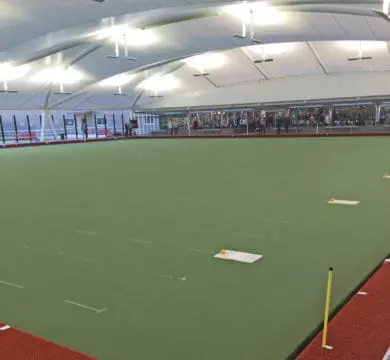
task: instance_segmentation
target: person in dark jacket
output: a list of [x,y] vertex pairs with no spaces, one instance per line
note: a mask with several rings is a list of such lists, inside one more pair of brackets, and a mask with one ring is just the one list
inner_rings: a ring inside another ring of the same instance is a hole
[[290,132],[289,131],[289,128],[291,123],[291,119],[289,115],[290,114],[286,114],[284,118],[284,128],[286,133]]
[[276,121],[277,135],[280,135],[281,132],[281,128],[283,123],[283,119],[281,113],[278,113],[276,117]]
[[83,134],[83,137],[85,141],[88,140],[88,127],[86,118],[83,118],[82,121],[81,125],[81,129]]

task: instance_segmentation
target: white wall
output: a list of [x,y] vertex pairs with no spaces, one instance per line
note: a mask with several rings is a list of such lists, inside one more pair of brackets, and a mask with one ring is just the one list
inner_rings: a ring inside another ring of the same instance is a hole
[[184,89],[157,99],[142,98],[137,107],[143,111],[158,109],[186,108],[197,107],[249,104],[255,104],[311,101],[344,98],[359,98],[376,96],[381,97],[390,97],[390,72],[367,72],[367,73],[335,75],[321,75],[275,79],[217,88],[211,87],[187,93]]

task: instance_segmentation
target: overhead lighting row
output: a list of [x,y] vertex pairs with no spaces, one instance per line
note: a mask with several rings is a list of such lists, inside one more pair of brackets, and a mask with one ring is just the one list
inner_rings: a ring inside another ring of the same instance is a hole
[[[80,82],[86,75],[76,68],[72,68],[65,70],[62,67],[58,66],[45,69],[35,74],[30,78],[33,83],[41,83],[70,84]],[[201,73],[205,71],[222,67],[228,63],[228,57],[222,53],[207,53],[182,60],[187,64]],[[139,85],[139,87],[147,90],[158,91],[164,91],[173,89],[180,86],[180,81],[172,76],[153,76]],[[250,46],[249,50],[256,54],[260,54],[275,55],[293,51],[297,44],[295,43],[283,43],[279,44],[270,44]],[[376,41],[341,41],[336,44],[342,48],[353,51],[361,49],[370,51],[386,49],[386,42]],[[9,64],[0,64],[0,78],[5,78],[9,81],[16,80],[25,77],[31,69],[28,64],[20,66],[14,67]],[[135,75],[121,74],[106,79],[100,82],[100,86],[122,86],[132,81]]]
[[254,25],[261,25],[265,26],[274,25],[280,25],[287,22],[288,18],[287,13],[278,11],[275,9],[269,6],[267,2],[263,1],[262,2],[250,3],[245,3],[226,6],[222,8],[222,12],[239,19],[245,24],[249,24],[253,22]]

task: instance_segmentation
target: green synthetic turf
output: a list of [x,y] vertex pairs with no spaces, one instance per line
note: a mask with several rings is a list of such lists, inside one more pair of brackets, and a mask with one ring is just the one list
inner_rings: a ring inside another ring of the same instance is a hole
[[[1,218],[0,280],[20,285],[25,289],[0,284],[0,320],[25,330],[105,360],[278,360],[285,359],[322,319],[327,268],[332,265],[335,269],[333,305],[341,301],[389,251],[390,182],[381,178],[390,168],[390,141],[386,138],[337,139],[167,140],[143,141],[139,140],[51,147],[0,150]],[[213,252],[225,248],[265,254],[261,261],[251,265],[217,260],[206,253],[185,250],[190,248]],[[359,206],[331,206],[326,203],[330,197],[362,201]],[[108,311],[100,314],[65,303],[66,299]],[[187,281],[165,278],[170,277],[188,277]]]

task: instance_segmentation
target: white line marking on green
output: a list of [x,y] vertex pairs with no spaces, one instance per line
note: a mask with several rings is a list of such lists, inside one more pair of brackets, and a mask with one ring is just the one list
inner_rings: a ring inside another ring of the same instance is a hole
[[98,235],[98,233],[92,231],[86,230],[73,230],[76,232],[81,234],[92,235]]
[[24,289],[24,287],[20,285],[4,281],[0,281],[0,284],[6,285],[12,287],[18,288],[20,289]]
[[136,238],[128,238],[130,241],[138,243],[149,244],[153,244],[153,242],[149,241]]
[[188,251],[203,253],[208,254],[212,254],[212,255],[216,252],[205,251],[207,250],[195,249],[191,248],[189,249],[185,249]]
[[175,276],[167,275],[158,275],[159,277],[170,280],[182,281],[186,281],[188,280],[188,276],[179,277]]
[[75,302],[68,300],[65,299],[64,302],[75,306],[89,310],[95,312],[96,314],[100,314],[106,311],[108,310],[105,308],[101,309],[97,309],[86,305]]
[[34,249],[30,246],[26,244],[18,244],[17,246],[21,248],[28,249],[28,250],[32,250]]

